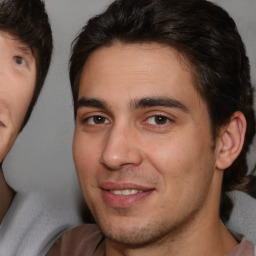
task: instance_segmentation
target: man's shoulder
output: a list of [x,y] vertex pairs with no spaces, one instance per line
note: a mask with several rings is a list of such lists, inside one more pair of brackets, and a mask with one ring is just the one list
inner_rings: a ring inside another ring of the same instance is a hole
[[101,241],[103,237],[100,231],[96,225],[92,224],[83,224],[72,229],[63,234],[55,243],[52,247],[47,254],[47,256],[60,256],[58,255],[64,256],[69,255],[76,256],[80,255],[89,256],[93,254]]
[[239,244],[230,251],[226,256],[255,256],[255,247],[252,242],[251,242],[241,235],[236,234],[235,237],[239,242]]

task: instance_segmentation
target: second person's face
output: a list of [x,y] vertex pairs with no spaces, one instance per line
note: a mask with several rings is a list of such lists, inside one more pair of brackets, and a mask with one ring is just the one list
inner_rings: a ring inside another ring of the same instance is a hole
[[35,59],[30,49],[25,45],[5,32],[0,32],[0,161],[1,163],[12,146],[21,128],[27,110],[32,98],[35,87],[36,75],[36,66]]

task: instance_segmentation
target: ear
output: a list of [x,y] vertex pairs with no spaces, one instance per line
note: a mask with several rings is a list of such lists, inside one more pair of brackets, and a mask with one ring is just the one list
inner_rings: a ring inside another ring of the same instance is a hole
[[228,124],[224,125],[220,130],[218,138],[217,148],[216,163],[216,168],[220,170],[223,170],[227,168],[233,163],[240,153],[242,149],[244,142],[245,135],[246,129],[246,120],[242,112],[238,111],[233,113]]

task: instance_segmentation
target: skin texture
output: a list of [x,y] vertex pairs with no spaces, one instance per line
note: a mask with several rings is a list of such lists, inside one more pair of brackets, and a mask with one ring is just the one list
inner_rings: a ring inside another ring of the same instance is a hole
[[[11,148],[15,140],[19,133],[24,118],[33,94],[36,78],[36,68],[35,59],[29,48],[5,32],[0,31],[0,163],[2,163],[5,157]],[[0,206],[1,204],[0,213],[0,223],[8,209],[13,197],[15,193],[7,184],[3,175],[2,167],[0,167]]]
[[[231,119],[231,129],[229,124],[221,130],[221,135],[214,143],[212,140],[209,115],[205,104],[193,86],[193,80],[189,66],[185,59],[175,49],[155,43],[131,44],[133,45],[117,43],[109,47],[103,47],[93,52],[85,64],[80,82],[73,150],[74,159],[82,191],[89,208],[106,237],[106,255],[179,255],[224,255],[237,244],[219,219],[219,203],[223,170],[228,167],[240,152],[246,124],[242,114],[237,112]],[[114,195],[113,190],[118,194],[122,191],[135,190],[133,195]]]

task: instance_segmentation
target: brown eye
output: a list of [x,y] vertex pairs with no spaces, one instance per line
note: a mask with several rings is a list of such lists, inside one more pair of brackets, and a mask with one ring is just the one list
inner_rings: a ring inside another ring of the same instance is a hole
[[148,118],[148,123],[151,125],[164,125],[172,120],[168,119],[170,118],[160,115],[155,115]]
[[94,115],[96,116],[92,116],[85,119],[84,122],[90,125],[94,125],[107,124],[109,123],[109,120],[104,117],[99,115]]
[[157,124],[161,125],[166,123],[167,121],[168,123],[168,118],[163,116],[155,116],[155,120],[156,124]]
[[94,116],[93,118],[93,122],[96,124],[101,124],[105,123],[105,119],[106,120],[104,117],[100,116]]

